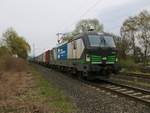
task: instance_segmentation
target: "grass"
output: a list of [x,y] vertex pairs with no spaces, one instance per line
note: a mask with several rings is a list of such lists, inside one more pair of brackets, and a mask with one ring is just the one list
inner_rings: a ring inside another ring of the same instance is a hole
[[36,83],[38,86],[37,94],[39,97],[40,98],[45,99],[45,100],[50,107],[57,111],[57,113],[70,113],[76,110],[75,109],[75,108],[70,99],[64,96],[63,92],[61,91],[45,79],[39,71],[36,71],[38,70],[34,67],[31,68],[32,71],[31,71],[33,75],[34,75],[36,79]]
[[140,70],[141,68],[142,67],[138,64],[134,62],[132,58],[129,58],[125,60],[121,59],[119,61],[120,66],[125,69],[126,72],[139,72],[142,70]]
[[0,57],[0,113],[71,113],[75,111],[75,108],[72,102],[69,97],[64,96],[63,92],[61,91],[56,87],[47,81],[38,70],[34,67],[27,64],[27,62],[22,59],[18,58],[14,58],[9,56],[3,56],[5,57]]
[[149,65],[150,62],[146,64],[145,66],[144,63],[140,62],[136,62],[134,61],[134,57],[132,56],[127,56],[127,58],[125,59],[120,58],[118,64],[119,62],[119,64],[124,70],[124,72],[128,72],[143,73],[149,73],[147,70],[146,72],[144,68],[147,66],[150,66],[150,63]]

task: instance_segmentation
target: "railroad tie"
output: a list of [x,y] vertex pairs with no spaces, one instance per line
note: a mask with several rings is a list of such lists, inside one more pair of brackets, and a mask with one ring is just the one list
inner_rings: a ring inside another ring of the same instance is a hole
[[98,91],[100,91],[100,89],[98,88],[95,89]]
[[109,92],[105,93],[108,95],[111,95],[111,93]]
[[105,92],[105,90],[100,90],[100,92]]
[[124,91],[128,89],[123,88],[125,89],[119,89],[115,91]]
[[117,98],[119,96],[115,95],[112,95],[112,97]]
[[137,96],[137,98],[142,99],[144,97],[140,96]]
[[107,86],[107,88],[114,88],[116,86],[112,85],[111,86]]
[[112,87],[114,88],[109,88],[115,90],[122,88],[120,87]]
[[143,94],[139,92],[137,93],[129,94],[132,96],[140,95]]
[[135,91],[131,90],[129,91],[121,92],[125,94],[133,93]]
[[146,100],[149,102],[150,102],[150,100]]
[[143,98],[150,98],[150,95],[145,95],[143,96],[141,97]]

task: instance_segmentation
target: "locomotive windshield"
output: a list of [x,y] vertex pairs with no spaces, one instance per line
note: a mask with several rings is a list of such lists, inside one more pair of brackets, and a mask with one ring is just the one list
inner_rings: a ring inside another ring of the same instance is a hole
[[90,46],[97,47],[115,47],[115,43],[114,42],[113,37],[109,36],[105,36],[95,35],[89,35],[88,38],[89,38]]

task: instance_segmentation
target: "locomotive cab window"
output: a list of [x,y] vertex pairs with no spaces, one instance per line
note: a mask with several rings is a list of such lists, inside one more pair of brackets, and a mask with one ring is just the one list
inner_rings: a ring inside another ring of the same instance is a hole
[[115,43],[114,42],[113,37],[109,36],[105,36],[95,35],[89,35],[88,37],[90,45],[90,46],[95,47],[115,47]]
[[90,46],[101,47],[105,46],[104,45],[104,40],[98,35],[91,35],[87,36],[89,37]]
[[106,44],[106,46],[109,47],[116,47],[114,41],[113,37],[111,36],[105,36],[105,39],[104,37]]

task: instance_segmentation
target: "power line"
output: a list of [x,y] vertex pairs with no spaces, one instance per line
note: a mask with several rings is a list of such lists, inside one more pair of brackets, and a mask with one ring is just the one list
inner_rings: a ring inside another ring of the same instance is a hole
[[96,6],[101,2],[104,0],[97,0],[94,4],[85,11],[80,17],[80,18],[85,16],[88,12]]
[[[81,18],[85,16],[89,11],[95,7],[101,2],[104,0],[97,0],[92,6],[87,9],[84,13],[79,16],[79,18]],[[75,24],[77,22],[72,22],[71,24],[63,29],[63,31],[68,28]]]

